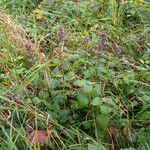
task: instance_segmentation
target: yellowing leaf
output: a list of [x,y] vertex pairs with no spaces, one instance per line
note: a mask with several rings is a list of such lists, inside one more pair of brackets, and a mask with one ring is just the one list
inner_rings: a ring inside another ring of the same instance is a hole
[[33,13],[36,15],[36,19],[40,20],[43,19],[44,19],[44,11],[39,9],[35,9],[34,11],[33,9]]

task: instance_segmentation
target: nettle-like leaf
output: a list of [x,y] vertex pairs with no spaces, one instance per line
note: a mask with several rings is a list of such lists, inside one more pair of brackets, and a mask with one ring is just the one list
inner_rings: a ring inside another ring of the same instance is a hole
[[85,93],[81,92],[80,93],[76,95],[77,101],[78,99],[78,104],[79,108],[83,108],[88,106],[89,102],[89,98],[88,97]]
[[44,91],[41,91],[39,94],[39,98],[43,100],[47,100],[49,97],[49,96],[48,92]]
[[34,104],[38,104],[42,102],[41,98],[40,100],[39,97],[34,97],[32,100],[33,105]]
[[125,148],[120,150],[137,150],[135,148],[129,147],[131,148]]
[[90,129],[92,126],[92,121],[88,120],[89,121],[83,121],[82,124],[85,130],[86,129]]
[[131,74],[127,74],[124,78],[124,82],[127,84],[130,84],[135,82],[136,80],[135,79],[135,75],[133,73],[129,73]]
[[65,123],[69,118],[69,116],[70,110],[68,109],[69,110],[65,109],[67,110],[62,110],[60,113],[60,122]]
[[91,94],[94,94],[95,92],[95,91],[91,85],[85,85],[83,88],[83,92]]
[[54,89],[60,86],[60,80],[59,80],[52,78],[50,80],[50,85],[52,89]]
[[74,81],[73,85],[74,83],[74,86],[83,87],[87,84],[87,81],[85,80],[78,80]]
[[106,114],[106,115],[110,113],[112,110],[109,106],[105,105],[101,105],[100,107],[101,111],[102,114]]
[[96,115],[96,129],[98,137],[100,141],[105,142],[106,140],[106,130],[108,127],[110,119],[110,115],[108,114],[100,114]]
[[91,105],[95,106],[99,106],[102,102],[100,98],[101,97],[96,97],[91,101]]
[[104,97],[106,98],[102,98],[102,102],[111,106],[115,106],[115,103],[113,99],[108,97]]
[[74,79],[75,77],[75,73],[73,72],[68,72],[64,77],[64,81],[70,81]]
[[107,150],[102,144],[98,143],[99,144],[88,144],[88,150]]

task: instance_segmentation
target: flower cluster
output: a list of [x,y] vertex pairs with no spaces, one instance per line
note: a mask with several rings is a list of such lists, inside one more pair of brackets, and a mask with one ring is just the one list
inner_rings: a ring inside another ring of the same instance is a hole
[[11,100],[11,101],[15,101],[16,102],[20,100],[22,95],[21,94],[19,95],[15,95],[13,92],[12,94],[5,96],[5,98]]
[[61,28],[59,32],[58,31],[58,36],[62,39],[66,38],[65,37],[65,32],[64,28]]
[[108,45],[107,39],[106,41],[107,36],[106,32],[100,32],[99,34],[101,41],[100,45],[103,47],[107,47]]
[[113,43],[112,46],[113,49],[116,50],[118,51],[116,52],[121,52],[122,49],[121,48],[117,43]]

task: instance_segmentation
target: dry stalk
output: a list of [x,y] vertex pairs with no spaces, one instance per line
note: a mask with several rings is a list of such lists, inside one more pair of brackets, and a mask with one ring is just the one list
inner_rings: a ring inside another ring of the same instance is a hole
[[7,15],[6,13],[0,12],[0,23],[4,28],[4,29],[7,34],[7,38],[6,40],[12,44],[15,48],[24,50],[24,52],[30,55],[31,53],[37,57],[38,57],[40,63],[42,63],[42,64],[46,62],[46,58],[44,54],[42,53],[38,44],[32,42],[28,35],[25,31],[22,26],[17,23],[15,23],[13,19],[12,20],[11,16]]

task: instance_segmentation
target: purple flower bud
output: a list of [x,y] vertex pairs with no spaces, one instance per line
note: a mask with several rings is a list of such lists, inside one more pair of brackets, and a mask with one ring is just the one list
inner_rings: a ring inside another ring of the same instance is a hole
[[61,28],[60,32],[61,31],[63,34],[65,32],[64,28]]
[[102,41],[101,39],[101,45],[104,47],[108,46],[108,42],[107,41],[103,39]]
[[107,36],[106,32],[100,32],[99,35],[101,38],[106,38]]

